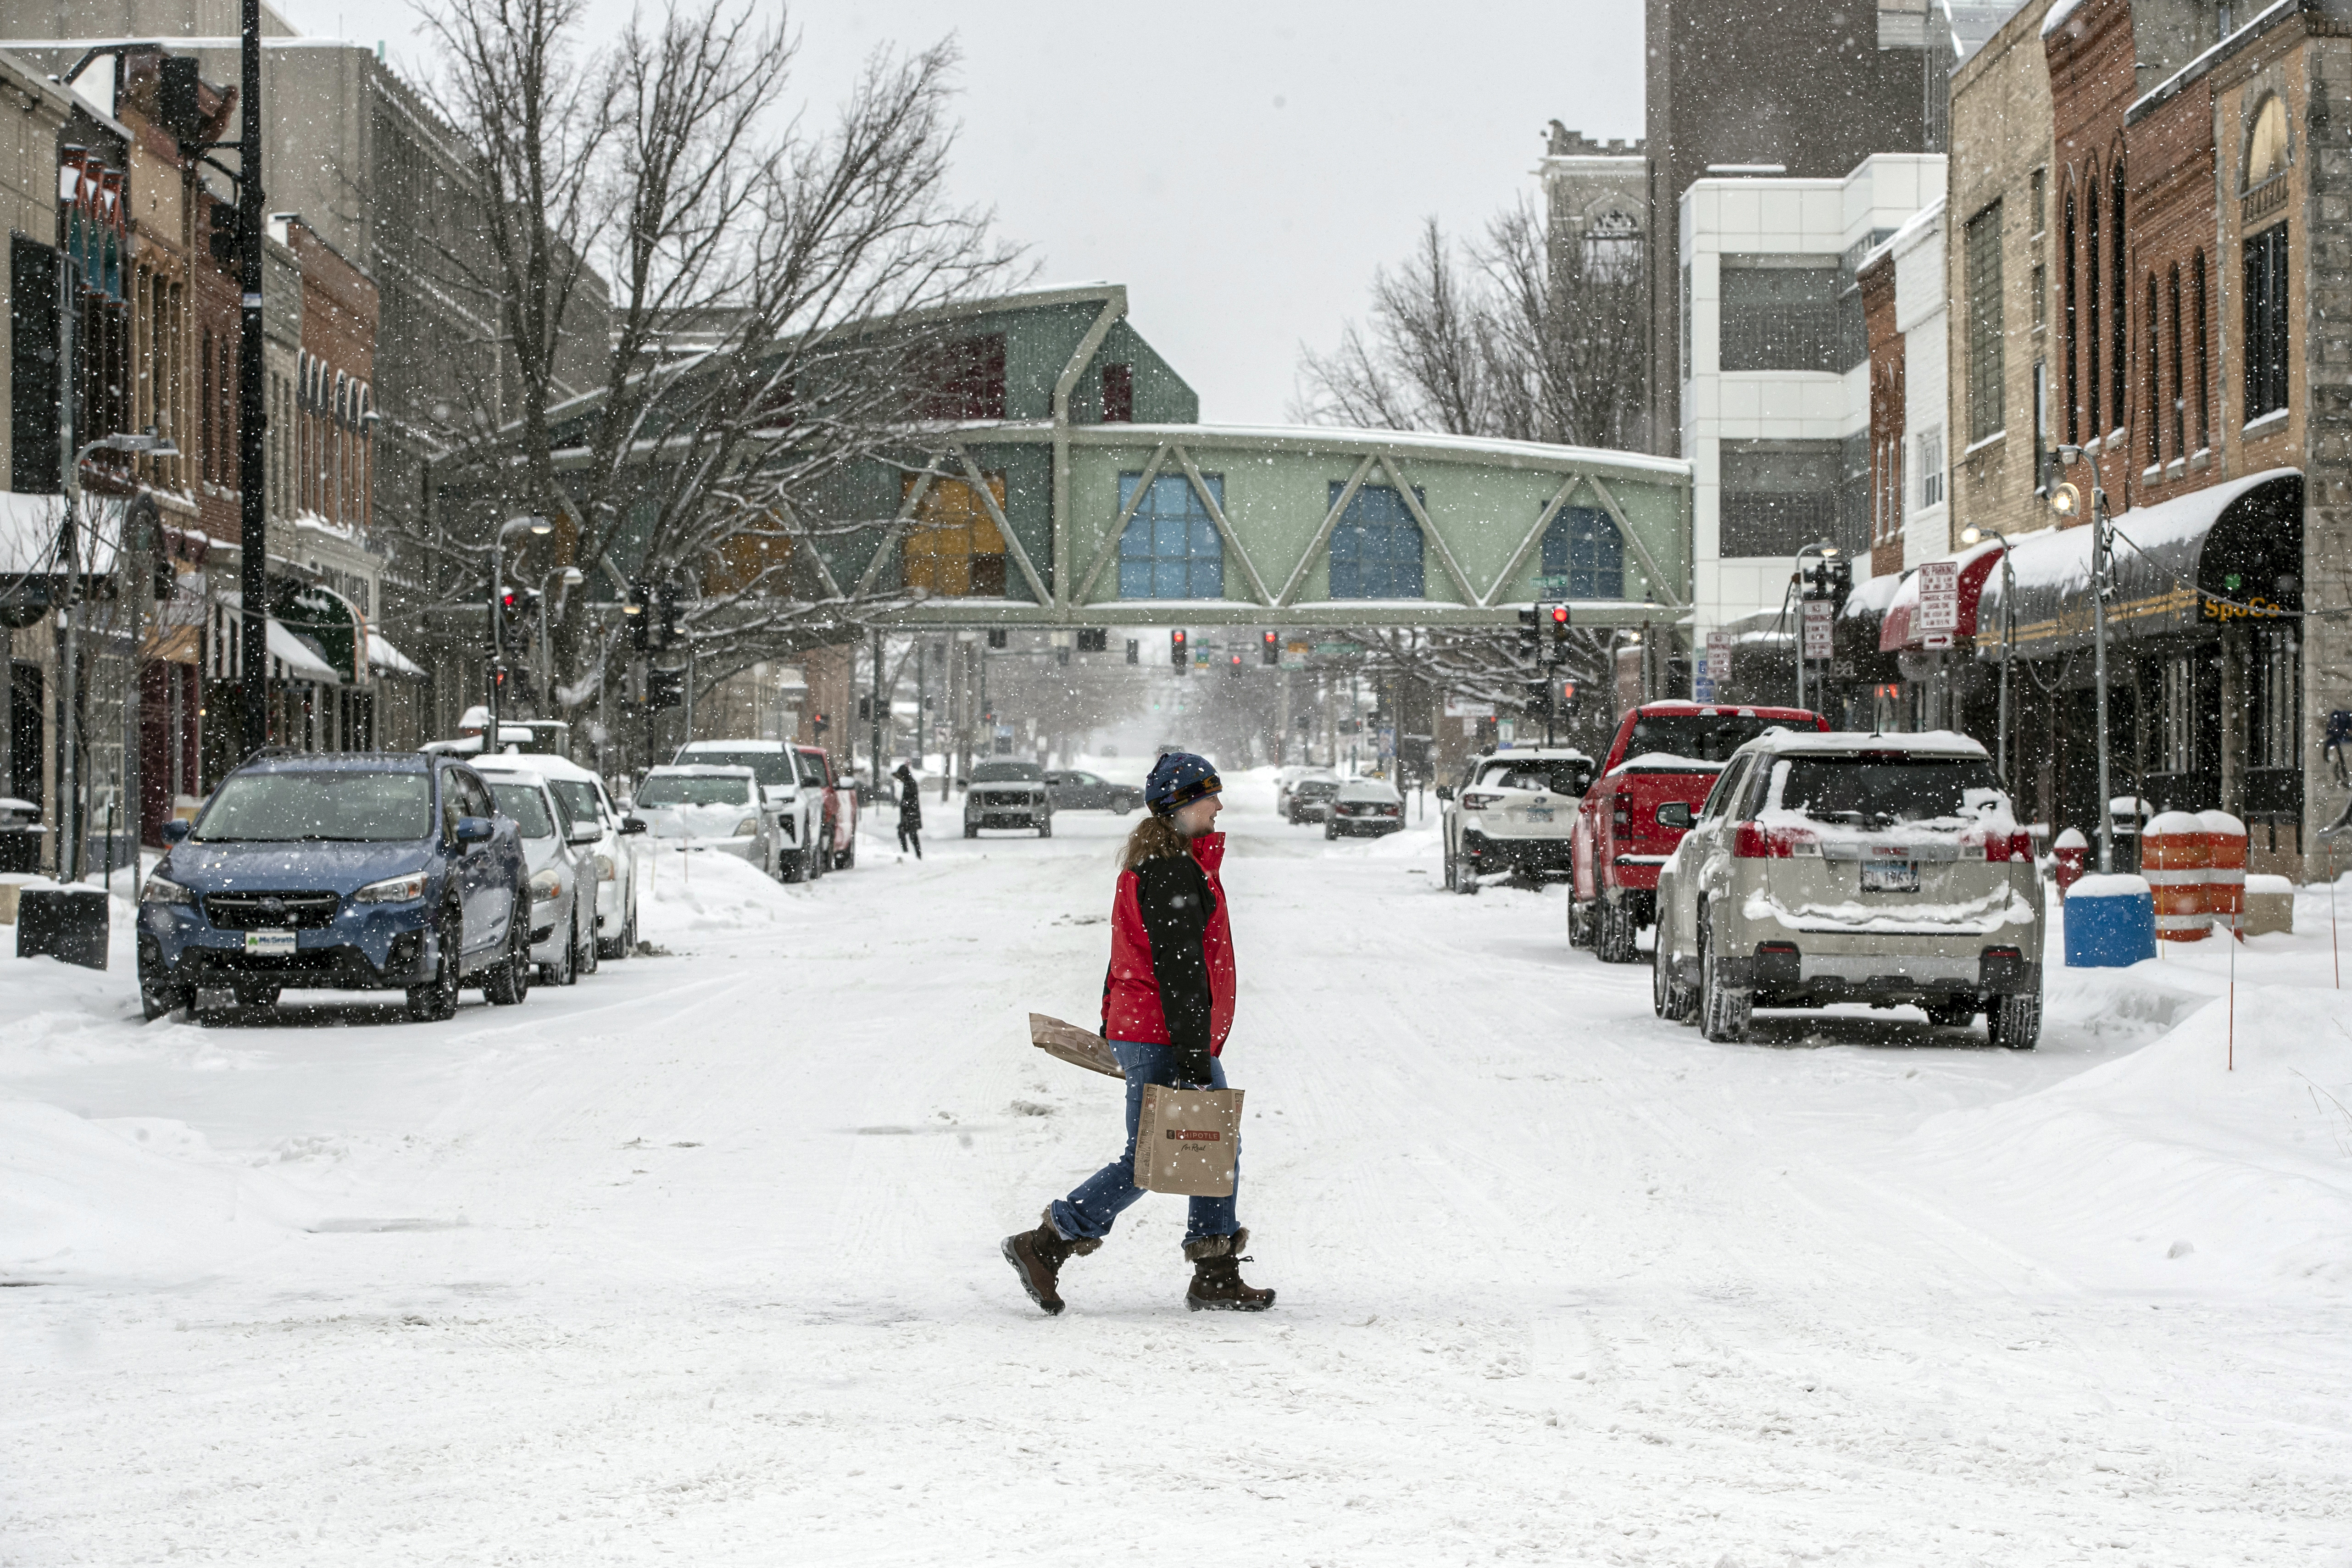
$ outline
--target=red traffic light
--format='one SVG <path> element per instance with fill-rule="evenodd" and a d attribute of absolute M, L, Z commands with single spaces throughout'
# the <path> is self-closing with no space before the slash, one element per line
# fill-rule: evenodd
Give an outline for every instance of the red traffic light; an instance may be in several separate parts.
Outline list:
<path fill-rule="evenodd" d="M 1570 624 L 1570 611 L 1566 605 L 1558 605 L 1551 607 L 1550 617 L 1554 626 L 1564 627 Z"/>

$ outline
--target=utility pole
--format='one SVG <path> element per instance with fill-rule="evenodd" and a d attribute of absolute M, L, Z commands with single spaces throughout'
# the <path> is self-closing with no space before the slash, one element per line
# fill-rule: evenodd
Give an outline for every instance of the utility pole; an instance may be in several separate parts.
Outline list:
<path fill-rule="evenodd" d="M 240 490 L 240 558 L 242 689 L 241 756 L 251 756 L 268 741 L 267 539 L 263 326 L 263 226 L 265 210 L 261 124 L 260 0 L 242 0 L 239 173 L 237 183 L 240 324 L 238 372 L 238 483 Z"/>
<path fill-rule="evenodd" d="M 871 634 L 872 656 L 872 682 L 870 750 L 873 785 L 877 794 L 882 788 L 886 772 L 884 758 L 885 714 L 884 708 L 885 695 L 883 668 L 884 641 L 881 630 L 877 626 Z"/>

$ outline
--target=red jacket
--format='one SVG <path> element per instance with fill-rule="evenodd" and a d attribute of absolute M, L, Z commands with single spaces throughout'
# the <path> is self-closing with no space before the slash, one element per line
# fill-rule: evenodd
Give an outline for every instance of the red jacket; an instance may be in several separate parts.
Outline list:
<path fill-rule="evenodd" d="M 1111 923 L 1112 951 L 1103 994 L 1103 1032 L 1106 1038 L 1173 1045 L 1181 1051 L 1219 1055 L 1233 1021 L 1235 970 L 1228 918 L 1218 873 L 1224 846 L 1223 834 L 1208 834 L 1192 840 L 1190 858 L 1159 858 L 1118 877 Z"/>

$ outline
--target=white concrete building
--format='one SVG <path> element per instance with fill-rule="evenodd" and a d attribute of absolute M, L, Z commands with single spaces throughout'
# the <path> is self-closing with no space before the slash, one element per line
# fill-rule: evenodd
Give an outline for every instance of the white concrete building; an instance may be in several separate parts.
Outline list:
<path fill-rule="evenodd" d="M 1950 552 L 1949 470 L 1955 457 L 1948 441 L 1948 296 L 1947 285 L 1943 202 L 1939 197 L 1886 242 L 1894 269 L 1896 332 L 1902 337 L 1905 390 L 1903 476 L 1899 523 L 1885 548 L 1873 551 L 1876 570 L 1899 572 Z M 1856 578 L 1871 574 L 1871 565 L 1857 564 Z"/>
<path fill-rule="evenodd" d="M 1863 554 L 1870 544 L 1868 361 L 1855 272 L 1862 258 L 1945 192 L 1946 160 L 1933 153 L 1873 156 L 1841 181 L 1738 174 L 1696 180 L 1682 198 L 1680 226 L 1684 332 L 1682 453 L 1694 464 L 1694 637 L 1703 647 L 1707 631 L 1781 605 L 1798 548 L 1826 539 Z"/>

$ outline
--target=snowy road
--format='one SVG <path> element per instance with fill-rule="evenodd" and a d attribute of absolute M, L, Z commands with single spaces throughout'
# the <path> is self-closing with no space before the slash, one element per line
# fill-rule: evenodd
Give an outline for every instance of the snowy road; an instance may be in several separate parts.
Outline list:
<path fill-rule="evenodd" d="M 1920 1023 L 1766 1017 L 1759 1045 L 1715 1047 L 1651 1016 L 1647 967 L 1607 968 L 1564 945 L 1559 893 L 1443 894 L 1428 833 L 1339 847 L 1276 822 L 1252 780 L 1225 819 L 1243 995 L 1228 1065 L 1251 1099 L 1242 1212 L 1276 1310 L 1247 1320 L 1183 1310 L 1180 1200 L 1147 1198 L 1103 1250 L 1064 1271 L 1069 1313 L 1048 1321 L 1023 1298 L 995 1243 L 1117 1149 L 1116 1089 L 1027 1047 L 1024 1010 L 1093 1017 L 1118 820 L 1068 813 L 1051 841 L 941 839 L 919 867 L 869 837 L 856 872 L 787 889 L 716 859 L 663 865 L 646 935 L 667 949 L 509 1010 L 411 1026 L 367 1006 L 291 1006 L 275 1027 L 138 1026 L 126 978 L 0 963 L 0 1276 L 45 1281 L 0 1294 L 0 1563 L 1041 1563 L 1838 1564 L 2352 1564 L 2352 1119 L 2314 1118 L 2222 1176 L 2132 1161 L 2179 1140 L 2086 1097 L 2113 1080 L 2212 994 L 2218 952 L 2131 989 L 2067 977 L 2042 1050 L 2019 1057 Z M 2241 994 L 2239 1050 L 2259 1054 L 2261 1005 L 2318 1034 L 2346 1012 L 2315 975 L 2325 936 L 2278 958 L 2275 1004 Z"/>

